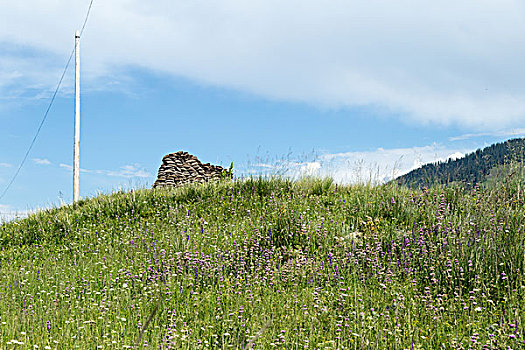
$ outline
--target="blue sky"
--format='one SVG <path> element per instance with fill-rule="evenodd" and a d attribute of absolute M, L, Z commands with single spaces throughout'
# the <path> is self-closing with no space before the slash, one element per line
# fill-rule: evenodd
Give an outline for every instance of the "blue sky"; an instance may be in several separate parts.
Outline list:
<path fill-rule="evenodd" d="M 291 174 L 328 175 L 343 183 L 369 179 L 384 180 L 430 161 L 458 156 L 490 144 L 525 135 L 525 70 L 522 65 L 525 54 L 525 5 L 520 1 L 481 2 L 477 1 L 385 1 L 272 1 L 157 1 L 119 0 L 104 2 L 95 0 L 90 18 L 81 41 L 82 78 L 81 197 L 122 188 L 149 187 L 153 182 L 163 154 L 186 149 L 203 161 L 228 166 L 232 161 L 239 172 L 280 172 L 284 166 Z M 75 30 L 80 28 L 90 0 L 32 1 L 0 3 L 0 192 L 5 188 L 29 146 L 72 48 Z M 41 133 L 22 171 L 0 204 L 0 213 L 14 213 L 72 201 L 73 92 L 73 69 L 72 65 Z"/>

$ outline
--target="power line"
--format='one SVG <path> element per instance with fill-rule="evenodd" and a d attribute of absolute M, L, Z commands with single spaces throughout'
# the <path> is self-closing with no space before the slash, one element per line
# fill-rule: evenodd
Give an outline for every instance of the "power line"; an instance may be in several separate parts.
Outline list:
<path fill-rule="evenodd" d="M 0 201 L 3 198 L 15 180 L 28 157 L 31 150 L 34 145 L 43 125 L 47 118 L 49 112 L 54 102 L 66 72 L 68 68 L 74 52 L 74 49 L 70 55 L 57 86 L 48 105 L 48 106 L 35 135 L 29 147 L 26 152 L 24 157 L 16 171 L 0 197 Z"/>
<path fill-rule="evenodd" d="M 87 11 L 86 16 L 84 21 L 80 32 L 80 36 L 82 36 L 83 33 L 87 22 L 90 14 L 93 3 L 94 0 L 91 0 L 90 4 Z"/>
<path fill-rule="evenodd" d="M 32 140 L 29 147 L 26 152 L 21 162 L 14 175 L 0 196 L 0 200 L 4 197 L 11 186 L 19 174 L 21 169 L 25 163 L 31 151 L 42 128 L 42 127 L 46 120 L 50 110 L 56 98 L 58 92 L 60 88 L 65 75 L 69 66 L 75 50 L 74 47 L 70 54 L 56 88 L 49 103 L 35 135 Z M 88 20 L 94 0 L 91 0 L 88 9 L 80 32 L 80 36 L 82 36 Z"/>

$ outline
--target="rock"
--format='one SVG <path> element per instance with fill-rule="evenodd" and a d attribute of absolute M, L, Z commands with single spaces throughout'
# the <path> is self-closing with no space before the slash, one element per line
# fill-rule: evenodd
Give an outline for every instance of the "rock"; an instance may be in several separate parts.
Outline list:
<path fill-rule="evenodd" d="M 204 182 L 225 177 L 230 178 L 232 177 L 232 173 L 220 166 L 211 165 L 210 163 L 201 163 L 198 158 L 186 152 L 181 151 L 169 154 L 162 158 L 162 164 L 159 169 L 157 179 L 153 185 L 153 188 L 164 187 L 171 187 L 193 182 Z"/>

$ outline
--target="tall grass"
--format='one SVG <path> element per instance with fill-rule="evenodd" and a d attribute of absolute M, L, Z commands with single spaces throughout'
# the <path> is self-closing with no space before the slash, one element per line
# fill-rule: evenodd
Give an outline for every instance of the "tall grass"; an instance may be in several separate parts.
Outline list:
<path fill-rule="evenodd" d="M 2 348 L 33 348 L 72 349 L 121 348 L 144 347 L 168 349 L 226 348 L 341 349 L 518 348 L 524 344 L 523 325 L 525 284 L 523 279 L 525 248 L 523 195 L 517 196 L 516 192 L 481 188 L 468 192 L 456 187 L 435 187 L 418 191 L 396 186 L 339 186 L 327 179 L 306 179 L 300 180 L 251 178 L 240 181 L 190 185 L 169 190 L 145 190 L 115 193 L 81 201 L 71 206 L 45 211 L 0 226 L 0 342 Z"/>

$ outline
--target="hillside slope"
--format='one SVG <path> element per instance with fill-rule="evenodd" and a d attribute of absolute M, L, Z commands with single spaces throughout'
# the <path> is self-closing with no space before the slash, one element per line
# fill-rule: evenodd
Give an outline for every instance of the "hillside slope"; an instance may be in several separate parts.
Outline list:
<path fill-rule="evenodd" d="M 505 188 L 464 192 L 457 188 L 437 187 L 422 191 L 395 186 L 336 186 L 329 180 L 250 179 L 242 181 L 190 185 L 170 190 L 144 190 L 103 195 L 68 206 L 38 213 L 25 219 L 0 226 L 0 349 L 120 349 L 146 347 L 153 349 L 356 349 L 520 348 L 524 339 L 525 291 L 524 268 L 525 240 L 525 207 L 522 198 Z"/>
<path fill-rule="evenodd" d="M 426 187 L 437 184 L 446 184 L 454 182 L 460 183 L 465 187 L 470 188 L 486 180 L 490 173 L 499 167 L 510 164 L 514 162 L 523 162 L 524 158 L 525 144 L 525 139 L 513 139 L 505 142 L 494 144 L 483 149 L 480 149 L 461 158 L 454 160 L 449 159 L 445 162 L 430 163 L 423 166 L 393 180 L 398 183 L 413 188 Z"/>

